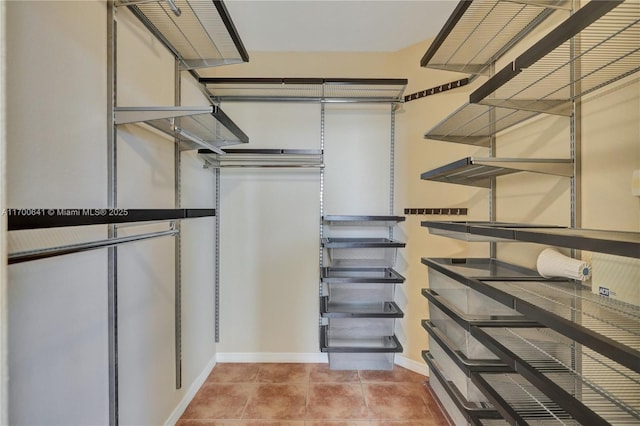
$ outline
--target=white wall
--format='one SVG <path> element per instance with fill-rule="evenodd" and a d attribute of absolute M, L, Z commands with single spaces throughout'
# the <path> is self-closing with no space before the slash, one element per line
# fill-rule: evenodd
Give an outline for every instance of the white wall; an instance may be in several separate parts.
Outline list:
<path fill-rule="evenodd" d="M 106 207 L 107 200 L 107 18 L 105 1 L 69 2 L 7 2 L 8 72 L 7 181 L 7 206 L 15 207 Z M 9 266 L 9 424 L 108 424 L 107 269 L 107 250 L 87 252 Z M 213 311 L 213 218 L 203 218 L 183 222 L 182 339 L 183 386 L 179 391 L 175 386 L 174 256 L 175 239 L 168 237 L 118 247 L 119 392 L 119 424 L 161 424 L 178 416 L 212 366 L 215 353 Z M 122 208 L 174 208 L 174 141 L 140 125 L 126 125 L 118 128 L 118 205 Z M 174 58 L 125 8 L 118 9 L 117 103 L 121 106 L 174 105 Z M 182 154 L 182 207 L 214 207 L 214 178 L 193 152 Z M 10 252 L 107 237 L 105 226 L 10 233 Z M 203 105 L 209 104 L 188 73 L 183 73 L 182 104 Z M 167 228 L 168 223 L 122 227 L 118 230 L 121 236 Z"/>
<path fill-rule="evenodd" d="M 12 207 L 97 207 L 106 205 L 106 9 L 102 2 L 7 2 L 7 57 L 11 58 L 7 71 L 7 206 Z M 9 424 L 104 424 L 108 419 L 107 303 L 106 256 L 102 251 L 9 266 Z M 102 229 L 91 232 L 93 238 L 104 238 Z"/>
<path fill-rule="evenodd" d="M 318 350 L 318 311 L 319 205 L 320 169 L 221 169 L 221 297 L 219 359 L 224 360 L 300 361 L 313 360 Z M 287 148 L 320 149 L 320 106 L 315 104 L 259 103 L 226 103 L 221 106 L 250 138 L 249 148 Z"/>

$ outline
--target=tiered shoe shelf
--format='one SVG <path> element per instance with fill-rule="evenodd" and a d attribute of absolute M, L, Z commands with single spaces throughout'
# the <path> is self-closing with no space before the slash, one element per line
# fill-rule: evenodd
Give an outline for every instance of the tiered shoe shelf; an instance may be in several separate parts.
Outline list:
<path fill-rule="evenodd" d="M 330 369 L 377 369 L 388 370 L 394 367 L 394 353 L 402 352 L 403 347 L 394 333 L 396 319 L 404 316 L 400 307 L 393 301 L 396 285 L 404 282 L 404 278 L 392 268 L 397 256 L 397 249 L 406 245 L 390 238 L 376 237 L 326 237 L 320 242 L 327 253 L 328 266 L 321 268 L 322 295 L 320 299 L 320 320 L 327 323 L 320 328 L 321 350 L 329 354 Z M 364 233 L 363 229 L 374 227 L 390 228 L 405 219 L 399 216 L 334 216 L 323 217 L 324 224 L 351 233 Z"/>

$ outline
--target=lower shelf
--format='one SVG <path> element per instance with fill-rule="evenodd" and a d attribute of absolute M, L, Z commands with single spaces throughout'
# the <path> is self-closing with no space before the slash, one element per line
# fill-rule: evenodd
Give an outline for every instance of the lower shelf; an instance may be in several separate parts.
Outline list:
<path fill-rule="evenodd" d="M 480 419 L 501 419 L 500 413 L 487 403 L 475 403 L 467 401 L 452 382 L 447 381 L 441 372 L 438 364 L 428 351 L 425 351 L 421 354 L 429 367 L 430 375 L 429 384 L 444 409 L 455 425 L 481 425 Z"/>
<path fill-rule="evenodd" d="M 569 413 L 584 424 L 594 425 L 619 424 L 640 424 L 640 411 L 638 407 L 640 400 L 640 375 L 600 356 L 584 346 L 579 353 L 578 362 L 572 358 L 573 341 L 549 329 L 529 328 L 514 329 L 506 328 L 473 328 L 472 334 L 494 350 L 504 361 L 509 363 L 529 381 L 553 399 Z"/>
<path fill-rule="evenodd" d="M 320 331 L 320 348 L 322 352 L 328 353 L 330 370 L 393 370 L 395 353 L 403 352 L 402 346 L 395 335 L 391 336 L 348 338 L 331 338 L 328 334 L 328 326 L 321 326 Z"/>
<path fill-rule="evenodd" d="M 517 373 L 474 373 L 471 378 L 478 388 L 486 395 L 503 417 L 513 425 L 566 425 L 577 426 L 582 424 L 567 413 L 553 401 Z"/>

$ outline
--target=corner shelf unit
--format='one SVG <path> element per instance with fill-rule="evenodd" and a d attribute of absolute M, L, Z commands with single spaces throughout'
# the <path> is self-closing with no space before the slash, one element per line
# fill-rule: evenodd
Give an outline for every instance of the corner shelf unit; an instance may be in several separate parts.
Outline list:
<path fill-rule="evenodd" d="M 271 102 L 276 101 L 299 102 L 328 102 L 399 103 L 403 101 L 403 95 L 408 79 L 345 78 L 199 78 L 200 83 L 204 85 L 210 95 L 212 102 L 217 103 L 228 101 L 264 101 Z"/>
<path fill-rule="evenodd" d="M 116 0 L 116 6 L 127 6 L 139 20 L 174 54 L 182 69 L 190 70 L 200 68 L 248 62 L 249 58 L 244 46 L 224 4 L 221 0 Z"/>
<path fill-rule="evenodd" d="M 321 255 L 320 286 L 320 349 L 329 354 L 329 365 L 331 369 L 365 369 L 388 370 L 394 367 L 394 353 L 402 352 L 403 348 L 394 333 L 396 319 L 405 316 L 400 307 L 394 302 L 395 286 L 403 283 L 405 279 L 391 267 L 396 261 L 397 249 L 406 245 L 390 238 L 374 237 L 333 237 L 321 238 L 321 251 L 326 251 L 329 266 L 324 264 L 325 256 Z M 324 225 L 329 226 L 337 234 L 377 234 L 382 227 L 391 230 L 394 225 L 406 219 L 400 216 L 366 216 L 328 215 L 322 217 Z"/>
<path fill-rule="evenodd" d="M 249 143 L 249 137 L 216 105 L 197 107 L 172 106 L 168 107 L 114 107 L 115 124 L 120 125 L 134 123 L 144 123 L 174 138 L 183 143 L 182 149 L 189 150 L 204 148 L 219 152 L 221 146 Z"/>
<path fill-rule="evenodd" d="M 473 186 L 485 188 L 491 188 L 491 179 L 500 176 L 507 175 L 523 171 L 569 177 L 573 176 L 573 161 L 569 159 L 493 158 L 467 157 L 421 174 L 421 179 L 449 183 Z"/>
<path fill-rule="evenodd" d="M 477 353 L 498 358 L 515 371 L 510 373 L 471 371 L 471 380 L 509 424 L 640 424 L 639 372 L 640 365 L 640 307 L 593 294 L 591 289 L 577 282 L 539 279 L 534 276 L 504 278 L 511 273 L 492 264 L 494 260 L 469 262 L 451 259 L 422 259 L 429 268 L 430 289 L 422 291 L 430 302 L 432 324 L 461 350 L 468 350 L 472 341 Z M 489 79 L 471 94 L 468 103 L 459 108 L 426 133 L 425 138 L 490 148 L 490 157 L 494 156 L 496 134 L 525 122 L 542 113 L 568 116 L 568 126 L 576 126 L 575 103 L 581 97 L 640 70 L 640 2 L 615 0 L 588 2 L 495 74 L 492 69 L 498 58 L 504 58 L 513 45 L 551 13 L 551 8 L 570 8 L 572 2 L 505 1 L 461 2 L 441 31 L 421 62 L 422 66 L 461 72 L 488 74 Z M 571 132 L 571 160 L 553 160 L 542 169 L 540 160 L 512 159 L 479 159 L 470 157 L 422 174 L 423 179 L 490 188 L 490 222 L 422 222 L 433 234 L 473 241 L 520 241 L 592 251 L 640 259 L 640 233 L 496 222 L 493 209 L 495 177 L 510 173 L 519 168 L 518 162 L 527 165 L 521 169 L 571 177 L 572 223 L 575 219 L 575 191 L 580 176 L 574 173 L 574 158 L 580 138 Z M 464 322 L 460 308 L 495 309 L 495 303 L 539 325 L 520 327 Z M 435 364 L 425 357 L 431 367 L 458 358 L 450 352 L 435 357 Z M 498 420 L 465 418 L 460 424 L 495 424 Z M 504 11 L 519 8 L 524 12 L 521 16 Z M 428 323 L 423 323 L 430 335 L 435 334 Z M 543 13 L 536 15 L 536 8 L 542 6 Z"/>
<path fill-rule="evenodd" d="M 525 1 L 519 2 L 470 0 L 472 1 L 460 1 L 450 17 L 422 58 L 420 64 L 423 67 L 473 74 L 485 73 L 492 62 L 501 56 L 552 13 L 556 9 L 568 9 L 572 3 L 566 0 L 548 1 Z"/>

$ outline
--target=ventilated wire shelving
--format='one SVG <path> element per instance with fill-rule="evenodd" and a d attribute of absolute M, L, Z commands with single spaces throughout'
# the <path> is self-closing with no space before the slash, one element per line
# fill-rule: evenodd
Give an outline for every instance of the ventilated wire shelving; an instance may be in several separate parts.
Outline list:
<path fill-rule="evenodd" d="M 526 316 L 535 320 L 606 356 L 636 372 L 640 371 L 640 307 L 593 294 L 589 288 L 583 285 L 568 282 L 534 281 L 529 282 L 493 281 L 479 281 L 470 279 L 467 284 L 483 293 L 510 306 Z"/>
<path fill-rule="evenodd" d="M 404 91 L 408 81 L 404 79 L 350 79 L 346 78 L 338 79 L 314 78 L 200 78 L 199 82 L 205 86 L 213 102 L 239 101 L 336 102 L 354 102 L 389 103 L 402 102 Z"/>
<path fill-rule="evenodd" d="M 640 423 L 640 375 L 610 360 L 606 360 L 600 355 L 588 348 L 583 348 L 579 353 L 580 369 L 575 368 L 575 359 L 571 356 L 575 348 L 571 340 L 549 329 L 541 328 L 488 328 L 472 329 L 474 336 L 492 347 L 501 358 L 561 406 L 584 424 L 631 424 Z"/>
<path fill-rule="evenodd" d="M 612 1 L 592 1 L 582 8 L 471 94 L 469 102 L 517 109 L 564 115 L 570 115 L 572 111 L 571 101 L 640 70 L 640 4 L 636 1 Z M 573 44 L 570 39 L 577 35 Z"/>
<path fill-rule="evenodd" d="M 421 60 L 421 66 L 425 67 L 476 74 L 487 71 L 488 65 L 505 52 L 558 8 L 569 9 L 571 1 L 525 1 L 521 2 L 505 1 L 475 1 L 460 2 L 445 25 Z"/>
<path fill-rule="evenodd" d="M 226 8 L 221 0 L 116 0 L 116 6 L 127 6 L 156 37 L 163 42 L 176 57 L 183 69 L 193 69 L 245 62 L 249 60 L 247 53 Z"/>
<path fill-rule="evenodd" d="M 554 401 L 547 396 L 517 373 L 475 373 L 471 376 L 473 382 L 479 387 L 503 416 L 512 424 L 523 425 L 527 424 L 534 425 L 566 425 L 577 426 L 581 425 L 577 420 L 573 418 Z"/>

